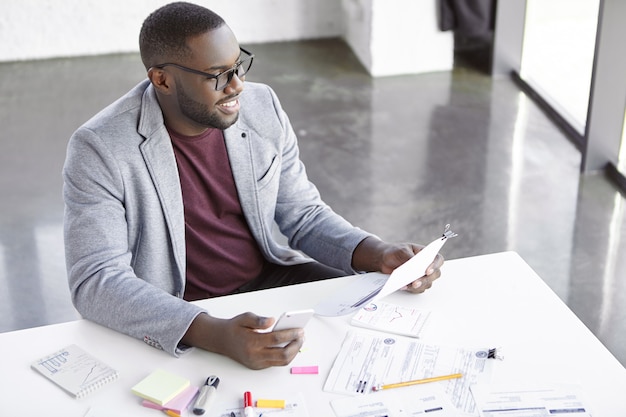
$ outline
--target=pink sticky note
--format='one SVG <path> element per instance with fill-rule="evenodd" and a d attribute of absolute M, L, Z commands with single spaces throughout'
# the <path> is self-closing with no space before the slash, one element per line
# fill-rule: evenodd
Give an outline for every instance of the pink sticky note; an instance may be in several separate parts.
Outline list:
<path fill-rule="evenodd" d="M 294 374 L 318 374 L 319 372 L 318 366 L 302 366 L 298 367 L 292 367 L 291 369 L 291 373 Z"/>
<path fill-rule="evenodd" d="M 141 404 L 145 407 L 160 410 L 170 410 L 175 412 L 178 414 L 182 414 L 183 411 L 186 410 L 189 404 L 195 396 L 198 391 L 198 387 L 190 386 L 180 394 L 162 406 L 147 400 L 143 400 Z"/>

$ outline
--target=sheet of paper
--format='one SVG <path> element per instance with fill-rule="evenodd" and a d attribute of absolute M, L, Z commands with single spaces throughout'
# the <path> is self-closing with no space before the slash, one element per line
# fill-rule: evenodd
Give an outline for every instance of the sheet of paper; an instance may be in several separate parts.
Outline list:
<path fill-rule="evenodd" d="M 542 383 L 537 385 L 493 386 L 486 384 L 472 385 L 471 390 L 477 405 L 478 410 L 481 417 L 545 417 L 557 415 L 565 415 L 575 417 L 592 417 L 588 406 L 584 402 L 581 396 L 581 387 L 571 384 L 548 384 Z"/>
<path fill-rule="evenodd" d="M 347 335 L 330 371 L 324 386 L 324 391 L 352 395 L 363 394 L 374 397 L 380 392 L 373 392 L 373 386 L 396 383 L 458 373 L 463 373 L 462 378 L 430 383 L 441 386 L 456 408 L 467 413 L 474 413 L 475 405 L 469 388 L 471 384 L 488 382 L 489 376 L 487 363 L 488 349 L 470 349 L 450 347 L 421 343 L 417 340 L 399 336 L 378 336 L 370 333 L 351 331 Z M 394 388 L 401 391 L 405 388 Z"/>
<path fill-rule="evenodd" d="M 370 273 L 361 276 L 355 281 L 340 290 L 328 298 L 322 301 L 314 307 L 315 313 L 318 315 L 332 317 L 346 315 L 351 313 L 367 305 L 382 288 L 390 276 L 380 273 Z"/>
<path fill-rule="evenodd" d="M 338 398 L 330 402 L 336 417 L 378 417 L 382 416 L 395 417 L 407 417 L 428 415 L 434 417 L 458 417 L 458 412 L 438 385 L 410 387 L 406 389 L 381 391 L 371 396 L 359 396 Z"/>
<path fill-rule="evenodd" d="M 391 274 L 381 290 L 372 301 L 380 299 L 406 286 L 414 281 L 418 278 L 424 276 L 428 267 L 434 260 L 436 256 L 447 240 L 444 236 L 435 240 L 429 244 L 409 260 L 394 270 Z"/>
<path fill-rule="evenodd" d="M 406 286 L 420 277 L 424 276 L 428 267 L 449 237 L 445 236 L 436 239 L 406 262 L 396 269 L 389 275 L 378 273 L 368 274 L 354 282 L 346 288 L 342 289 L 328 299 L 324 300 L 314 307 L 315 313 L 322 316 L 339 316 L 349 314 Z M 450 237 L 457 236 L 450 232 Z"/>
<path fill-rule="evenodd" d="M 367 305 L 358 311 L 351 320 L 351 325 L 361 327 L 412 337 L 418 337 L 423 329 L 430 314 L 430 311 L 421 311 L 413 308 L 400 306 L 380 301 L 376 301 Z"/>

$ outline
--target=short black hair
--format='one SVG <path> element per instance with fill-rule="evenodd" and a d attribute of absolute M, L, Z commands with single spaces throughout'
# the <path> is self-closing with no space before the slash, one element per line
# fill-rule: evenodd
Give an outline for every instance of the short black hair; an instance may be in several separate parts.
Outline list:
<path fill-rule="evenodd" d="M 207 8 L 187 2 L 175 2 L 166 5 L 156 10 L 147 17 L 142 26 L 139 37 L 139 43 L 141 58 L 146 69 L 165 62 L 175 62 L 184 60 L 190 56 L 191 52 L 187 45 L 187 40 L 191 37 L 197 36 L 216 29 L 225 24 L 223 18 Z"/>

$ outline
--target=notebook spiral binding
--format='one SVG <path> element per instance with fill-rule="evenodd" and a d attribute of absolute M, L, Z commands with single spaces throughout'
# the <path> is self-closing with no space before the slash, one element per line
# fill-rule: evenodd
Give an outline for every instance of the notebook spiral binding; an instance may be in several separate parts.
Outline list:
<path fill-rule="evenodd" d="M 88 385 L 83 387 L 75 393 L 76 399 L 80 399 L 85 397 L 108 383 L 112 382 L 118 378 L 118 373 L 114 373 L 100 379 Z"/>

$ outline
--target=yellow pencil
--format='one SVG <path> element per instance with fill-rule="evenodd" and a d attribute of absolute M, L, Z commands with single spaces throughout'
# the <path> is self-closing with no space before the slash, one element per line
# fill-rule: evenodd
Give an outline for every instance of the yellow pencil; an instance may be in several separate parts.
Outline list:
<path fill-rule="evenodd" d="M 161 410 L 167 415 L 171 417 L 182 417 L 179 414 L 172 410 L 166 409 Z"/>
<path fill-rule="evenodd" d="M 414 385 L 433 382 L 452 379 L 459 378 L 463 377 L 461 373 L 457 373 L 455 374 L 447 375 L 416 380 L 409 381 L 398 383 L 383 385 L 374 386 L 372 389 L 375 391 L 379 391 L 381 390 L 402 387 Z"/>

